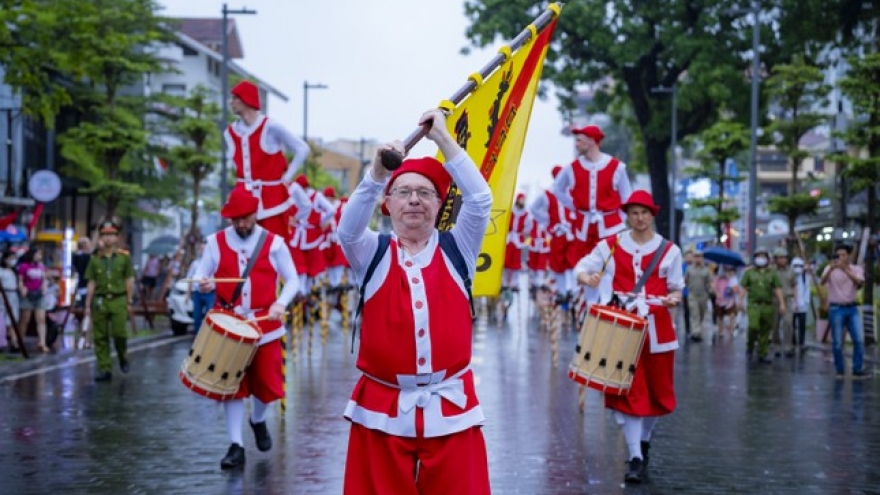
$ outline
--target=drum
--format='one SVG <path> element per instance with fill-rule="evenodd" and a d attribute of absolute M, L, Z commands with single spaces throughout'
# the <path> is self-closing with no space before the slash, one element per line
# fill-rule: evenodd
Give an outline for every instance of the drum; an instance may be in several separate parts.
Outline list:
<path fill-rule="evenodd" d="M 627 394 L 631 386 L 646 334 L 647 320 L 636 315 L 617 308 L 593 304 L 589 309 L 584 320 L 579 341 L 569 368 L 568 376 L 575 381 L 608 394 Z"/>
<path fill-rule="evenodd" d="M 236 394 L 245 371 L 254 357 L 261 334 L 253 324 L 233 313 L 221 310 L 212 310 L 207 314 L 187 357 L 183 362 L 179 375 L 183 384 L 194 392 L 212 399 L 223 400 L 231 398 Z"/>

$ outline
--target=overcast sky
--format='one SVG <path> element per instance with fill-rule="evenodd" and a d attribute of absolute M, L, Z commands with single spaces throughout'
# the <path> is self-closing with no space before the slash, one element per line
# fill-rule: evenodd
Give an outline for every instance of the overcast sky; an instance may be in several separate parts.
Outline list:
<path fill-rule="evenodd" d="M 230 11 L 246 8 L 258 11 L 256 15 L 235 15 L 244 50 L 244 59 L 237 61 L 246 69 L 287 95 L 289 101 L 269 100 L 269 115 L 279 120 L 292 132 L 301 136 L 303 131 L 303 81 L 326 84 L 329 89 L 309 90 L 308 135 L 330 141 L 341 138 L 386 141 L 405 138 L 414 129 L 421 112 L 449 97 L 465 83 L 468 75 L 477 71 L 491 59 L 497 49 L 473 50 L 467 57 L 460 54 L 461 48 L 469 46 L 465 33 L 468 22 L 463 13 L 463 2 L 452 0 L 339 0 L 328 2 L 265 0 L 249 0 L 238 3 L 226 2 Z M 538 100 L 534 108 L 517 181 L 524 188 L 533 183 L 546 187 L 551 183 L 549 172 L 554 164 L 570 162 L 573 152 L 572 140 L 559 134 L 564 124 L 556 109 L 557 101 L 552 95 L 545 101 Z M 166 8 L 162 14 L 172 17 L 221 17 L 223 2 L 214 0 L 159 0 Z M 413 150 L 415 156 L 435 153 L 431 142 L 425 142 Z"/>

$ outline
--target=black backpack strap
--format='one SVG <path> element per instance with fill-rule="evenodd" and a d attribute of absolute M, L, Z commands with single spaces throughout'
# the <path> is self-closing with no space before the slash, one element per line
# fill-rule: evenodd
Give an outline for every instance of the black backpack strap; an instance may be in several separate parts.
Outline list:
<path fill-rule="evenodd" d="M 444 231 L 439 233 L 439 243 L 442 250 L 449 258 L 463 282 L 468 295 L 472 320 L 476 315 L 472 292 L 472 281 L 469 275 L 466 262 L 460 250 L 457 245 L 451 232 Z"/>
<path fill-rule="evenodd" d="M 366 270 L 359 289 L 359 298 L 355 316 L 352 320 L 352 344 L 351 351 L 353 354 L 358 321 L 364 306 L 365 293 L 367 284 L 371 279 L 378 265 L 384 256 L 390 245 L 391 234 L 379 234 L 378 239 L 378 244 L 377 249 Z"/>
<path fill-rule="evenodd" d="M 231 311 L 232 311 L 236 302 L 240 296 L 248 277 L 261 251 L 268 236 L 268 231 L 264 229 L 259 236 L 254 250 L 251 255 L 245 268 L 240 277 L 242 279 L 235 288 L 231 297 L 230 301 L 226 301 L 217 294 L 217 297 L 221 306 Z"/>

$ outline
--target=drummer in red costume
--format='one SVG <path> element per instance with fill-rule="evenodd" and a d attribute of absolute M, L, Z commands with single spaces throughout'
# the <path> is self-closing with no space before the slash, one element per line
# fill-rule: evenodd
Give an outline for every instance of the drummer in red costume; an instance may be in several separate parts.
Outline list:
<path fill-rule="evenodd" d="M 518 193 L 511 211 L 506 247 L 502 284 L 502 290 L 508 290 L 519 291 L 517 276 L 522 269 L 522 250 L 528 247 L 526 240 L 530 230 L 532 221 L 526 209 L 526 195 Z"/>
<path fill-rule="evenodd" d="M 472 353 L 472 323 L 467 292 L 452 262 L 442 250 L 435 221 L 452 179 L 462 194 L 462 205 L 450 237 L 460 252 L 471 278 L 489 219 L 492 202 L 491 190 L 474 163 L 447 131 L 445 114 L 433 109 L 422 116 L 419 123 L 430 126 L 427 137 L 436 143 L 447 161 L 441 165 L 433 156 L 407 160 L 392 174 L 380 164 L 379 153 L 385 149 L 404 150 L 400 141 L 381 146 L 370 170 L 350 198 L 339 223 L 338 236 L 356 277 L 362 279 L 379 246 L 378 234 L 367 228 L 378 200 L 391 219 L 392 239 L 366 288 L 357 368 L 363 373 L 346 408 L 344 416 L 352 422 L 344 480 L 345 495 L 412 494 L 474 495 L 490 493 L 486 449 L 481 427 L 485 419 L 475 392 L 473 372 L 470 368 Z"/>
<path fill-rule="evenodd" d="M 575 248 L 574 257 L 576 261 L 590 253 L 598 241 L 624 230 L 624 216 L 620 206 L 629 198 L 632 189 L 626 170 L 626 165 L 618 159 L 601 151 L 600 145 L 604 135 L 598 126 L 589 125 L 572 130 L 578 157 L 556 177 L 552 188 L 553 192 L 566 207 L 574 210 L 582 215 L 579 224 L 574 225 Z"/>
<path fill-rule="evenodd" d="M 290 191 L 291 181 L 311 151 L 307 143 L 291 134 L 278 123 L 259 113 L 261 107 L 258 89 L 251 81 L 242 81 L 232 89 L 231 109 L 240 118 L 225 129 L 224 136 L 232 160 L 235 166 L 237 180 L 255 197 L 259 199 L 257 219 L 261 226 L 286 239 L 290 238 L 288 212 L 295 200 Z M 285 151 L 294 155 L 289 164 L 284 155 Z"/>
<path fill-rule="evenodd" d="M 258 451 L 268 451 L 272 444 L 266 423 L 267 405 L 283 396 L 284 388 L 283 361 L 280 337 L 284 335 L 285 329 L 281 320 L 297 290 L 296 272 L 289 251 L 282 238 L 257 225 L 259 201 L 240 183 L 231 192 L 220 216 L 229 219 L 231 225 L 209 237 L 194 278 L 200 280 L 199 290 L 205 292 L 216 290 L 215 309 L 227 309 L 249 320 L 268 316 L 256 324 L 262 334 L 256 354 L 242 379 L 239 390 L 234 398 L 223 403 L 227 419 L 227 430 L 232 444 L 220 464 L 223 470 L 242 466 L 245 461 L 242 434 L 245 411 L 244 399 L 252 396 L 252 411 L 249 423 L 254 433 Z M 224 283 L 214 284 L 211 280 L 215 278 L 241 278 L 252 257 L 256 258 L 237 299 L 233 300 L 237 283 Z M 275 297 L 279 276 L 284 282 L 282 292 Z"/>
<path fill-rule="evenodd" d="M 578 282 L 594 288 L 600 287 L 600 302 L 607 304 L 615 295 L 623 301 L 629 301 L 626 308 L 648 319 L 648 330 L 630 391 L 627 395 L 605 395 L 605 406 L 615 411 L 616 419 L 622 426 L 629 453 L 629 467 L 625 476 L 625 482 L 642 482 L 647 464 L 652 430 L 659 416 L 671 414 L 677 405 L 673 381 L 674 369 L 674 352 L 679 346 L 670 308 L 680 304 L 683 285 L 681 250 L 669 241 L 660 253 L 663 238 L 653 230 L 653 222 L 660 209 L 647 191 L 636 190 L 623 205 L 631 229 L 600 242 L 590 254 L 579 262 L 575 270 Z M 650 274 L 641 292 L 630 299 L 626 294 L 631 293 L 654 256 L 662 256 L 660 263 Z M 605 284 L 599 285 L 604 277 L 610 277 L 613 293 Z"/>
<path fill-rule="evenodd" d="M 537 290 L 547 284 L 546 280 L 550 249 L 550 238 L 549 234 L 543 226 L 534 220 L 529 234 L 528 257 L 527 264 L 529 271 L 529 277 L 530 293 L 533 297 Z"/>
<path fill-rule="evenodd" d="M 557 300 L 564 303 L 568 298 L 568 293 L 574 289 L 573 268 L 582 255 L 578 258 L 575 248 L 573 226 L 579 224 L 580 215 L 567 207 L 557 198 L 552 189 L 548 189 L 536 199 L 529 207 L 529 213 L 533 219 L 551 234 L 548 267 L 554 275 Z M 563 170 L 563 166 L 557 165 L 551 171 L 552 176 L 555 180 Z"/>

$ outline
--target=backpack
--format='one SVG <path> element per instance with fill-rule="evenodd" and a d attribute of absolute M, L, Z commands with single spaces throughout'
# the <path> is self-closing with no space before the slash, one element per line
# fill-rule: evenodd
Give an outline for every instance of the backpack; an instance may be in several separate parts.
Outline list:
<path fill-rule="evenodd" d="M 439 233 L 439 244 L 442 251 L 449 259 L 464 284 L 467 293 L 470 306 L 472 319 L 476 316 L 472 292 L 472 281 L 468 273 L 466 262 L 457 245 L 451 232 L 444 231 Z M 358 322 L 364 306 L 366 287 L 389 247 L 391 238 L 390 234 L 379 234 L 377 249 L 367 268 L 359 289 L 359 298 L 355 316 L 352 321 L 352 345 L 351 349 L 353 354 Z"/>

